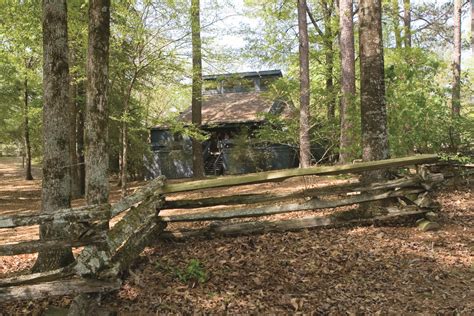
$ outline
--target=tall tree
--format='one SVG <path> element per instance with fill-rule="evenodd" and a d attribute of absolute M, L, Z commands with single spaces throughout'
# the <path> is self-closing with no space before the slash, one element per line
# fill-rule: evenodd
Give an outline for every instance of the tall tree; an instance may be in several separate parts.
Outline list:
<path fill-rule="evenodd" d="M 404 28 L 404 43 L 405 47 L 411 47 L 412 45 L 412 41 L 411 20 L 411 5 L 410 0 L 404 0 Z"/>
<path fill-rule="evenodd" d="M 453 70 L 452 93 L 452 112 L 453 116 L 460 116 L 461 88 L 461 9 L 462 5 L 461 0 L 454 0 L 454 42 L 453 61 L 452 66 Z"/>
<path fill-rule="evenodd" d="M 400 23 L 399 12 L 400 14 L 399 1 L 397 0 L 392 0 L 391 5 L 391 16 L 393 27 L 395 37 L 396 47 L 397 48 L 401 48 L 402 46 L 402 37 L 400 27 Z"/>
<path fill-rule="evenodd" d="M 359 38 L 361 104 L 361 122 L 362 142 L 363 160 L 367 161 L 385 159 L 389 158 L 389 151 L 387 127 L 387 118 L 385 100 L 384 67 L 381 10 L 381 0 L 361 0 L 359 6 L 359 21 L 360 25 Z M 378 172 L 367 174 L 368 177 L 373 178 L 383 177 L 383 173 Z"/>
<path fill-rule="evenodd" d="M 353 20 L 353 0 L 340 0 L 340 10 L 339 14 L 340 22 L 340 39 L 341 61 L 341 90 L 340 117 L 341 123 L 339 163 L 349 163 L 354 157 L 352 148 L 354 147 L 354 136 L 352 122 L 350 114 L 354 105 L 355 94 L 356 90 L 355 81 L 355 52 L 354 43 Z"/>
<path fill-rule="evenodd" d="M 58 210 L 70 207 L 70 171 L 69 140 L 68 136 L 69 130 L 68 92 L 69 83 L 67 19 L 67 13 L 66 0 L 43 0 L 43 101 L 44 105 L 43 112 L 43 141 L 44 147 L 42 193 L 42 212 L 53 213 Z M 55 269 L 68 264 L 74 260 L 71 248 L 53 248 L 40 252 L 33 268 L 35 272 Z M 64 234 L 63 225 L 53 224 L 41 224 L 40 229 L 40 239 L 46 239 L 57 238 Z"/>
<path fill-rule="evenodd" d="M 309 18 L 315 29 L 319 38 L 320 38 L 324 53 L 325 82 L 327 101 L 326 103 L 327 115 L 328 120 L 332 121 L 335 119 L 336 97 L 334 86 L 334 57 L 335 53 L 334 46 L 334 41 L 337 32 L 333 32 L 333 18 L 335 6 L 335 0 L 320 0 L 319 3 L 321 9 L 324 28 L 319 27 L 318 22 L 311 12 L 308 6 L 306 7 Z"/>
<path fill-rule="evenodd" d="M 298 0 L 297 8 L 298 14 L 299 60 L 300 86 L 300 102 L 299 135 L 300 157 L 300 167 L 305 168 L 310 166 L 311 156 L 309 130 L 310 129 L 309 122 L 310 83 L 309 76 L 309 53 L 308 36 L 306 12 L 307 12 L 307 5 L 306 0 Z"/>
<path fill-rule="evenodd" d="M 192 37 L 192 122 L 195 127 L 200 128 L 202 121 L 202 67 L 201 44 L 200 7 L 200 0 L 191 0 L 191 15 Z M 204 178 L 204 168 L 202 148 L 201 142 L 198 139 L 192 138 L 193 164 L 193 174 L 194 178 Z"/>
<path fill-rule="evenodd" d="M 331 121 L 335 119 L 336 97 L 334 91 L 334 79 L 333 81 L 334 73 L 334 54 L 335 56 L 334 47 L 334 34 L 332 24 L 333 14 L 335 6 L 334 0 L 322 0 L 321 5 L 323 14 L 324 28 L 324 35 L 323 39 L 325 50 L 325 65 L 326 69 L 325 73 L 326 79 L 326 92 L 328 96 L 327 113 L 327 118 Z"/>
<path fill-rule="evenodd" d="M 110 27 L 110 0 L 89 0 L 89 9 L 88 14 L 89 18 L 88 39 L 87 72 L 87 96 L 85 116 L 85 161 L 86 183 L 86 199 L 88 204 L 92 204 L 107 203 L 109 194 L 108 171 L 108 155 L 107 146 L 108 124 L 108 101 L 107 97 L 108 75 L 109 49 Z"/>

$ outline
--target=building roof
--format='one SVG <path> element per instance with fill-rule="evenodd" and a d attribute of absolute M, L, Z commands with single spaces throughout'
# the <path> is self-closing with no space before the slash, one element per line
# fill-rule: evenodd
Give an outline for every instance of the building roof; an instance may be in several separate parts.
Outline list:
<path fill-rule="evenodd" d="M 219 78 L 225 78 L 229 77 L 244 78 L 256 77 L 275 76 L 279 77 L 283 76 L 281 70 L 266 70 L 264 71 L 243 72 L 239 73 L 231 73 L 221 74 L 205 75 L 203 76 L 203 80 L 215 80 Z"/>
<path fill-rule="evenodd" d="M 272 101 L 263 97 L 261 93 L 257 92 L 251 92 L 247 93 L 230 93 L 210 95 L 203 96 L 202 111 L 202 125 L 213 125 L 233 123 L 256 122 L 263 121 L 262 113 L 270 113 L 275 108 L 276 104 Z M 191 108 L 189 108 L 180 115 L 181 119 L 185 122 L 191 122 Z"/>

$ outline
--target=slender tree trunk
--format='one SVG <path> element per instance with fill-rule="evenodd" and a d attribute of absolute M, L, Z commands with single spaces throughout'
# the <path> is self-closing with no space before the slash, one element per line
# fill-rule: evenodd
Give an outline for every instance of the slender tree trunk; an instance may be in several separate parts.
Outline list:
<path fill-rule="evenodd" d="M 387 126 L 387 118 L 385 100 L 384 69 L 381 11 L 381 0 L 360 0 L 359 15 L 360 30 L 359 34 L 361 91 L 361 121 L 363 160 L 367 161 L 385 159 L 389 158 L 389 152 Z M 365 179 L 383 178 L 383 173 L 379 172 L 372 172 L 365 175 Z"/>
<path fill-rule="evenodd" d="M 29 96 L 28 89 L 28 82 L 27 75 L 25 75 L 24 84 L 24 139 L 25 147 L 26 161 L 25 180 L 33 180 L 32 172 L 31 167 L 31 148 L 29 132 L 29 109 L 28 100 Z"/>
<path fill-rule="evenodd" d="M 127 158 L 128 152 L 128 119 L 129 105 L 132 91 L 134 83 L 136 79 L 136 72 L 127 89 L 124 104 L 123 116 L 122 125 L 122 149 L 121 172 L 121 194 L 124 198 L 127 194 L 127 189 L 128 181 L 127 177 L 128 173 L 128 168 L 127 164 L 128 162 Z"/>
<path fill-rule="evenodd" d="M 309 66 L 309 50 L 307 24 L 306 9 L 307 7 L 306 0 L 298 0 L 298 15 L 299 37 L 300 87 L 300 123 L 299 130 L 300 152 L 300 167 L 305 168 L 310 166 L 311 156 L 310 148 L 309 125 L 309 119 L 310 115 L 309 111 L 310 93 Z"/>
<path fill-rule="evenodd" d="M 471 0 L 471 45 L 472 53 L 474 56 L 474 0 Z"/>
<path fill-rule="evenodd" d="M 200 128 L 202 123 L 202 115 L 201 111 L 202 107 L 202 67 L 201 44 L 201 37 L 200 33 L 201 29 L 200 24 L 200 0 L 192 0 L 191 5 L 192 44 L 192 61 L 193 65 L 192 86 L 192 122 L 195 127 Z M 192 139 L 193 157 L 193 174 L 194 178 L 204 178 L 204 166 L 202 149 L 202 145 L 200 141 L 196 139 Z"/>
<path fill-rule="evenodd" d="M 333 38 L 334 36 L 332 28 L 332 15 L 334 7 L 334 0 L 327 0 L 322 2 L 323 8 L 324 32 L 324 40 L 323 38 L 325 49 L 325 63 L 326 71 L 325 69 L 326 83 L 326 92 L 328 97 L 327 102 L 327 116 L 328 120 L 332 122 L 335 118 L 336 98 L 334 91 L 333 73 L 334 69 L 334 53 Z"/>
<path fill-rule="evenodd" d="M 460 80 L 461 76 L 461 7 L 462 5 L 461 0 L 454 0 L 454 41 L 453 64 L 452 98 L 452 115 L 456 117 L 460 115 L 461 99 L 461 84 Z"/>
<path fill-rule="evenodd" d="M 392 21 L 394 29 L 395 40 L 396 44 L 396 48 L 401 48 L 402 46 L 402 37 L 401 35 L 399 14 L 400 12 L 399 1 L 397 0 L 392 0 Z"/>
<path fill-rule="evenodd" d="M 70 177 L 69 134 L 70 114 L 68 110 L 68 95 L 69 79 L 67 35 L 67 13 L 66 0 L 43 0 L 43 101 L 44 105 L 43 112 L 43 141 L 44 147 L 42 193 L 42 212 L 53 213 L 57 210 L 70 207 Z M 37 260 L 33 268 L 33 272 L 38 272 L 55 269 L 71 263 L 74 259 L 71 248 L 55 248 L 39 252 Z M 41 224 L 40 229 L 40 238 L 43 239 L 64 237 L 64 224 Z"/>
<path fill-rule="evenodd" d="M 98 204 L 107 202 L 109 194 L 108 169 L 108 163 L 109 159 L 107 146 L 108 132 L 108 104 L 107 100 L 110 24 L 110 0 L 89 0 L 89 32 L 87 66 L 87 96 L 85 118 L 85 145 L 86 199 L 88 204 Z"/>
<path fill-rule="evenodd" d="M 76 139 L 77 146 L 76 147 L 76 151 L 78 167 L 78 178 L 79 192 L 82 197 L 85 193 L 85 170 L 84 133 L 84 128 L 85 114 L 84 116 L 85 108 L 85 97 L 84 84 L 80 83 L 77 90 L 78 92 L 77 98 L 78 102 L 78 109 L 76 119 L 76 124 L 77 128 Z"/>
<path fill-rule="evenodd" d="M 325 53 L 326 69 L 326 92 L 328 96 L 327 111 L 327 117 L 330 122 L 334 121 L 335 117 L 336 100 L 334 90 L 333 74 L 334 66 L 334 51 L 331 42 L 330 50 Z"/>
<path fill-rule="evenodd" d="M 404 0 L 404 43 L 405 47 L 411 47 L 412 45 L 411 23 L 411 7 L 410 0 Z"/>
<path fill-rule="evenodd" d="M 77 198 L 81 196 L 79 179 L 79 175 L 78 160 L 76 152 L 76 127 L 77 105 L 77 85 L 72 76 L 69 88 L 69 109 L 70 115 L 69 130 L 70 150 L 69 154 L 71 158 L 71 197 L 72 199 Z M 74 55 L 71 51 L 70 58 L 70 62 L 72 66 L 74 63 Z"/>
<path fill-rule="evenodd" d="M 340 38 L 341 60 L 341 92 L 342 94 L 340 108 L 341 129 L 340 136 L 340 147 L 339 162 L 343 164 L 352 161 L 354 157 L 353 149 L 354 145 L 354 135 L 351 117 L 350 113 L 353 112 L 356 91 L 355 80 L 355 52 L 354 43 L 353 20 L 352 11 L 353 13 L 353 0 L 340 0 Z"/>

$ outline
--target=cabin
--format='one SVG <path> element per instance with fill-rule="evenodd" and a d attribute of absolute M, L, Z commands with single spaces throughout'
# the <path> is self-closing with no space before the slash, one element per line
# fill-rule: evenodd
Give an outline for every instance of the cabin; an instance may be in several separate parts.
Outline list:
<path fill-rule="evenodd" d="M 264 93 L 274 81 L 283 76 L 279 69 L 267 71 L 211 75 L 203 76 L 202 129 L 209 134 L 209 139 L 203 143 L 203 156 L 206 175 L 242 174 L 266 170 L 284 169 L 293 167 L 298 165 L 297 153 L 294 147 L 278 144 L 254 144 L 250 141 L 265 121 L 265 113 L 280 115 L 290 118 L 294 112 L 290 104 L 281 100 L 271 100 Z M 175 133 L 165 126 L 156 126 L 151 128 L 150 138 L 153 155 L 152 161 L 147 163 L 148 175 L 151 179 L 162 174 L 170 179 L 192 177 L 192 143 L 190 138 L 186 135 Z M 191 107 L 179 115 L 178 119 L 185 124 L 191 124 Z"/>

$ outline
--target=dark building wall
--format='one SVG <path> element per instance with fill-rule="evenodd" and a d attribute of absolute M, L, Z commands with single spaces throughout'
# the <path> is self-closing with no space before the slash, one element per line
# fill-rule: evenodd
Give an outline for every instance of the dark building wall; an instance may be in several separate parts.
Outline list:
<path fill-rule="evenodd" d="M 298 163 L 296 149 L 286 145 L 250 146 L 244 148 L 234 146 L 232 140 L 226 140 L 222 149 L 223 168 L 224 174 L 242 174 L 268 170 L 285 169 L 295 167 Z M 192 168 L 192 159 L 191 140 L 187 137 L 182 137 L 178 135 L 173 135 L 170 131 L 162 130 L 151 130 L 151 144 L 153 152 L 152 161 L 145 161 L 148 172 L 147 178 L 154 178 L 160 175 L 163 175 L 170 179 L 185 178 L 193 177 Z M 207 148 L 206 143 L 203 147 Z M 229 129 L 223 129 L 225 132 Z M 206 149 L 204 153 L 206 156 Z"/>

